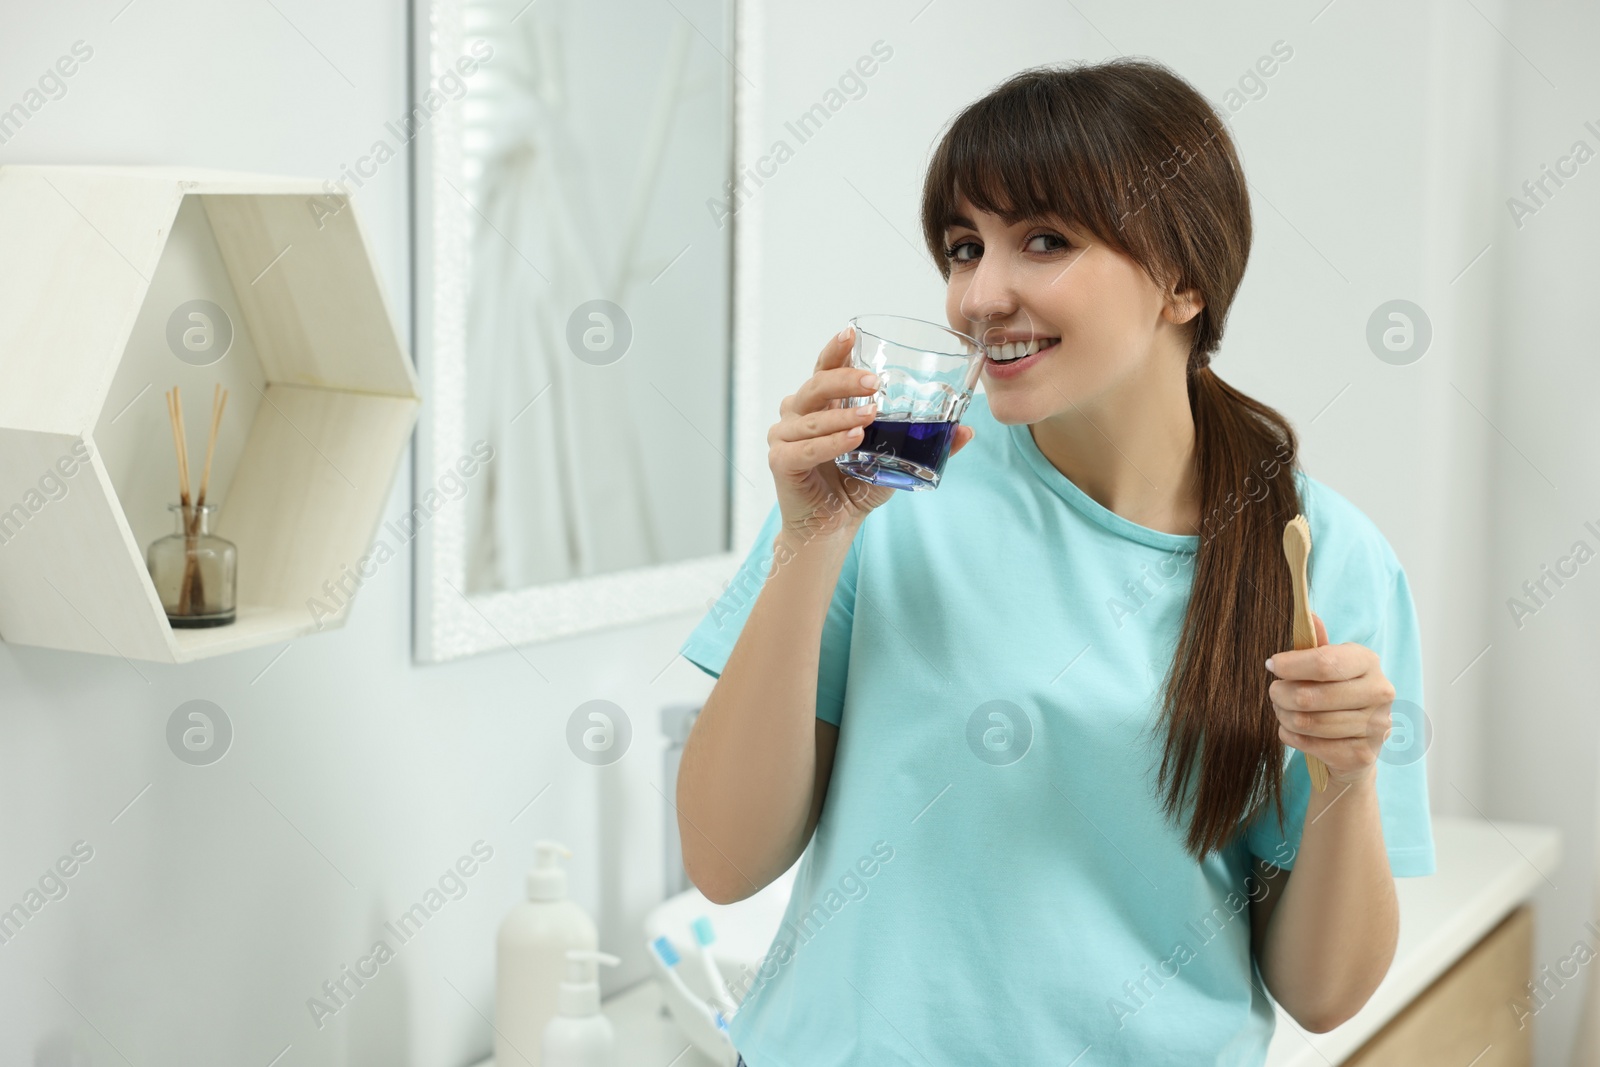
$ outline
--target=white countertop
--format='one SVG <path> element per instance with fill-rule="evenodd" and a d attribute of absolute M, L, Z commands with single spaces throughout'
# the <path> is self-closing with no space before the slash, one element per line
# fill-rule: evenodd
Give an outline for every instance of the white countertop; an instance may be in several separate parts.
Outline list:
<path fill-rule="evenodd" d="M 1395 958 L 1386 977 L 1362 1011 L 1345 1024 L 1323 1035 L 1305 1032 L 1280 1008 L 1267 1067 L 1325 1067 L 1341 1063 L 1558 870 L 1561 857 L 1560 832 L 1546 827 L 1500 821 L 1439 817 L 1434 819 L 1437 871 L 1432 877 L 1396 879 L 1401 928 Z M 713 1062 L 691 1046 L 663 1010 L 657 983 L 651 978 L 605 1000 L 604 1010 L 617 1030 L 620 1067 L 714 1067 Z M 484 1060 L 475 1067 L 493 1067 L 492 1060 Z"/>

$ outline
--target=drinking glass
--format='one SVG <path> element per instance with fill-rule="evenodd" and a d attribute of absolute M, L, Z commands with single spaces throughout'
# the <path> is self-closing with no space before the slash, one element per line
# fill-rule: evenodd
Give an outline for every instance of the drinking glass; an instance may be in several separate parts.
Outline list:
<path fill-rule="evenodd" d="M 860 445 L 834 460 L 844 474 L 879 485 L 906 490 L 925 490 L 937 488 L 960 421 L 983 369 L 985 348 L 978 340 L 942 325 L 897 315 L 873 314 L 850 319 L 855 332 L 850 365 L 873 373 L 879 378 L 879 390 L 872 395 L 845 397 L 842 406 L 854 407 L 877 401 L 878 413 L 866 427 Z"/>

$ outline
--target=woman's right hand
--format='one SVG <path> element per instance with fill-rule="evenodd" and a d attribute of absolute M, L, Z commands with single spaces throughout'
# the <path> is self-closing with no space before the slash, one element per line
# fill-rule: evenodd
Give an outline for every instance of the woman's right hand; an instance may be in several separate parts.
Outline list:
<path fill-rule="evenodd" d="M 860 444 L 865 427 L 876 416 L 876 404 L 842 407 L 842 397 L 871 395 L 879 388 L 871 373 L 849 365 L 854 327 L 847 327 L 823 346 L 811 377 L 780 403 L 780 420 L 768 431 L 769 465 L 774 476 L 783 527 L 807 539 L 841 533 L 851 537 L 866 515 L 889 499 L 897 490 L 853 478 L 840 471 L 833 460 Z M 952 456 L 971 439 L 975 431 L 960 425 L 951 452 Z"/>

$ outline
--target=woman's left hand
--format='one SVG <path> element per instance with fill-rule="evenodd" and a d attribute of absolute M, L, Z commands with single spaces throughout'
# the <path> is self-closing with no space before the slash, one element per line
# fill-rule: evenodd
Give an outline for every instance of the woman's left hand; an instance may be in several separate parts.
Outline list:
<path fill-rule="evenodd" d="M 1351 785 L 1375 776 L 1378 755 L 1391 730 L 1391 706 L 1396 691 L 1383 672 L 1376 652 L 1352 641 L 1330 646 L 1323 621 L 1313 612 L 1318 647 L 1276 653 L 1266 662 L 1277 679 L 1269 685 L 1269 695 L 1280 722 L 1279 737 L 1287 744 L 1327 764 L 1331 781 Z"/>

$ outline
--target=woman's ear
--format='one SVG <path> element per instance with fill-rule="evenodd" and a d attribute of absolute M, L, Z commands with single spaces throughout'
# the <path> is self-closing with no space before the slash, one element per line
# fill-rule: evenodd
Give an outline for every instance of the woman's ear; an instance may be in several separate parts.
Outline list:
<path fill-rule="evenodd" d="M 1176 290 L 1176 281 L 1168 292 L 1166 305 L 1163 309 L 1163 316 L 1177 326 L 1188 322 L 1197 315 L 1205 307 L 1205 301 L 1197 288 L 1192 287 L 1181 291 Z"/>

